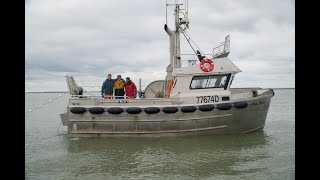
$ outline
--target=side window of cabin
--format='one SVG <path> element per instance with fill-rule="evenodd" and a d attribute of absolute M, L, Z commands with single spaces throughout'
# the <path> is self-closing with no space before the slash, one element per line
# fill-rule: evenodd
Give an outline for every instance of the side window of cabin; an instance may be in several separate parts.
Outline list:
<path fill-rule="evenodd" d="M 190 89 L 198 89 L 215 88 L 224 88 L 227 84 L 228 79 L 228 75 L 211 75 L 207 76 L 194 76 L 190 84 Z"/>

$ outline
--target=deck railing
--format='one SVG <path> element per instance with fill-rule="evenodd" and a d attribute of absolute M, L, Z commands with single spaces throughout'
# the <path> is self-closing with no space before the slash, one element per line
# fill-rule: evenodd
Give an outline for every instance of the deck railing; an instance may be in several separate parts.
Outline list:
<path fill-rule="evenodd" d="M 223 54 L 229 53 L 230 51 L 230 36 L 228 35 L 225 39 L 225 41 L 223 42 L 218 46 L 213 49 L 213 57 L 215 57 L 219 56 Z"/>
<path fill-rule="evenodd" d="M 128 96 L 110 96 L 110 98 L 105 98 L 100 95 L 71 95 L 72 98 L 93 98 L 108 99 L 132 99 Z"/>
<path fill-rule="evenodd" d="M 181 67 L 184 67 L 196 64 L 199 64 L 200 62 L 198 56 L 198 54 L 182 54 L 180 55 L 181 59 Z M 213 59 L 211 58 L 213 58 L 213 54 L 201 54 L 201 56 L 205 56 L 205 58 Z"/>

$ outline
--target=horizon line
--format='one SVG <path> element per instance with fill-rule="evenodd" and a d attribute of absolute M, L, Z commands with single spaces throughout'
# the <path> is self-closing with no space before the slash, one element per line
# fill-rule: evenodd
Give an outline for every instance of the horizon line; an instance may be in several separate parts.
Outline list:
<path fill-rule="evenodd" d="M 25 91 L 25 93 L 68 93 L 68 91 Z M 284 88 L 269 88 L 272 89 L 295 89 L 295 87 L 291 88 L 293 87 L 286 87 Z M 93 92 L 101 92 L 99 91 L 90 91 Z"/>

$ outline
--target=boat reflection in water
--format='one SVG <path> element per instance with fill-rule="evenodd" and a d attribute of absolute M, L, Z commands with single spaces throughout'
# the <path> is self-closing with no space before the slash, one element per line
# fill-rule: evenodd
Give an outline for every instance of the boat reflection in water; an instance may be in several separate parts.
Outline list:
<path fill-rule="evenodd" d="M 72 159 L 76 159 L 80 155 L 82 160 L 84 157 L 90 165 L 90 168 L 94 167 L 94 172 L 117 175 L 125 173 L 150 173 L 157 177 L 166 174 L 173 174 L 175 177 L 180 176 L 208 177 L 214 175 L 218 175 L 222 172 L 229 175 L 237 175 L 241 173 L 260 171 L 263 168 L 259 162 L 266 161 L 270 156 L 267 148 L 270 146 L 271 138 L 262 131 L 239 135 L 210 135 L 187 137 L 136 138 L 110 138 L 107 140 L 103 138 L 65 138 L 68 148 L 68 152 L 72 155 Z"/>

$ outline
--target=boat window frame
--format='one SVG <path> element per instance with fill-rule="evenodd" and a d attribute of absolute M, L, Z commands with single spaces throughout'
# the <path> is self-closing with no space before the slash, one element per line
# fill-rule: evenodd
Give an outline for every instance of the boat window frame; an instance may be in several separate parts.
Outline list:
<path fill-rule="evenodd" d="M 172 88 L 174 88 L 177 82 L 177 78 L 175 78 L 174 81 Z"/>
<path fill-rule="evenodd" d="M 231 73 L 227 73 L 229 74 L 223 74 L 215 75 L 211 74 L 205 75 L 193 76 L 190 83 L 189 88 L 190 90 L 205 89 L 211 89 L 224 88 L 224 90 L 226 90 L 229 84 L 230 79 L 231 75 Z M 213 87 L 197 88 L 192 88 L 191 85 L 195 77 L 197 78 L 202 77 L 211 77 L 209 76 L 220 77 L 218 76 L 222 77 L 226 76 L 227 78 L 225 83 L 223 87 Z"/>

